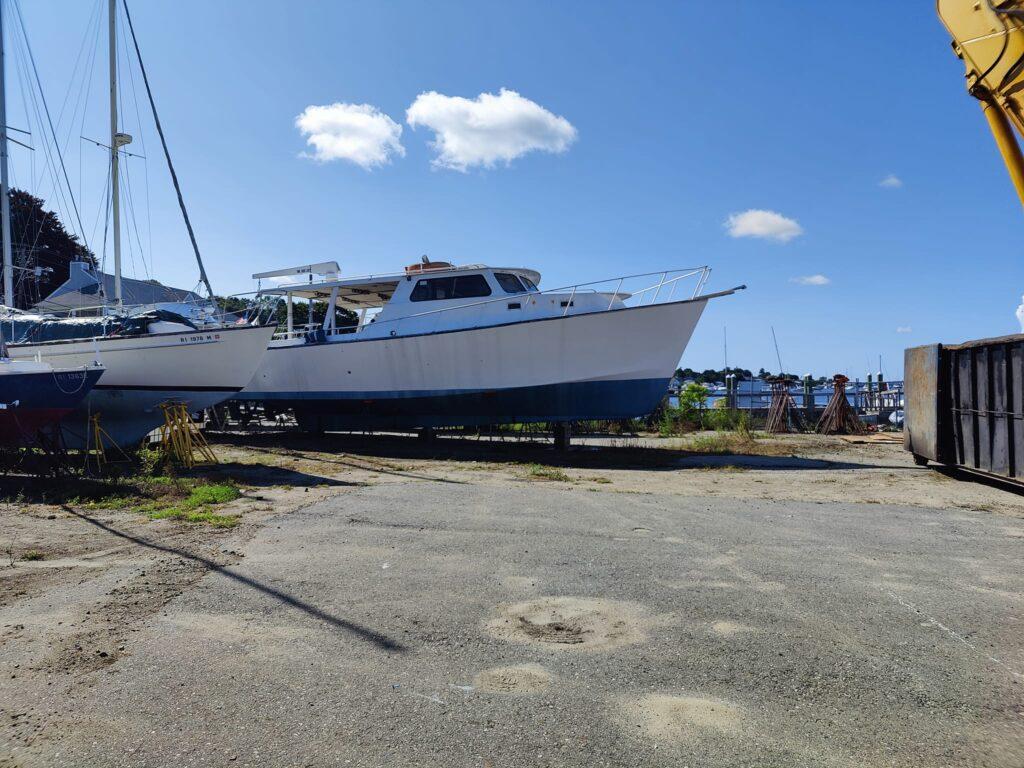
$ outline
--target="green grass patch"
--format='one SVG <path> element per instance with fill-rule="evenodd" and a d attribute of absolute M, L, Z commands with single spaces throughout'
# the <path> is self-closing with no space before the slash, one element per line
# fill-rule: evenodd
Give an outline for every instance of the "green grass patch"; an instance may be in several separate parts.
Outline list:
<path fill-rule="evenodd" d="M 536 463 L 526 465 L 527 475 L 531 478 L 545 481 L 566 482 L 570 482 L 570 478 L 565 472 L 558 468 L 541 465 Z"/>
<path fill-rule="evenodd" d="M 712 434 L 699 434 L 680 441 L 679 448 L 689 452 L 715 455 L 741 455 L 786 456 L 792 454 L 792 447 L 785 442 L 773 439 L 767 439 L 757 433 L 749 432 L 717 432 Z"/>
<path fill-rule="evenodd" d="M 187 508 L 194 508 L 206 505 L 223 504 L 237 499 L 242 495 L 235 486 L 228 484 L 197 485 L 181 504 Z"/>
<path fill-rule="evenodd" d="M 22 554 L 21 560 L 26 561 L 40 561 L 45 559 L 45 553 L 35 549 L 31 549 Z"/>
<path fill-rule="evenodd" d="M 190 488 L 187 495 L 183 497 L 170 494 L 139 507 L 139 511 L 145 513 L 151 520 L 170 519 L 191 523 L 200 523 L 222 528 L 229 528 L 237 525 L 240 519 L 238 515 L 226 515 L 217 513 L 212 508 L 238 499 L 242 494 L 234 485 L 222 483 L 198 485 Z"/>

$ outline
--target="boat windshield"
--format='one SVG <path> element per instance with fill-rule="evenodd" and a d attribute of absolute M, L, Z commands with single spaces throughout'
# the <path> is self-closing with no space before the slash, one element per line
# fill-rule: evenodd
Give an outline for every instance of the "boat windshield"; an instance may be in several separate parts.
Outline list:
<path fill-rule="evenodd" d="M 506 293 L 513 294 L 525 293 L 527 289 L 524 286 L 519 277 L 511 273 L 503 272 L 495 272 L 494 276 L 501 287 Z"/>

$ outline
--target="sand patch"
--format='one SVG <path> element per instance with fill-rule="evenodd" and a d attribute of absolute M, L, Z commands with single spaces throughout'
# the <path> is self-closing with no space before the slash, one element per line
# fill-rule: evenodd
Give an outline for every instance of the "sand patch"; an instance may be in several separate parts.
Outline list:
<path fill-rule="evenodd" d="M 704 560 L 708 568 L 724 568 L 729 567 L 735 564 L 737 560 L 736 555 L 722 554 Z"/>
<path fill-rule="evenodd" d="M 723 637 L 728 637 L 748 632 L 754 631 L 753 628 L 739 623 L 726 620 L 722 620 L 711 623 L 711 628 L 714 633 Z"/>
<path fill-rule="evenodd" d="M 651 623 L 643 607 L 633 603 L 581 597 L 544 597 L 529 601 L 501 607 L 498 616 L 485 624 L 486 630 L 497 638 L 516 643 L 538 643 L 554 649 L 577 650 L 608 650 L 646 640 L 645 627 Z"/>
<path fill-rule="evenodd" d="M 507 576 L 502 579 L 503 586 L 510 591 L 531 594 L 538 592 L 538 580 L 532 577 L 518 576 Z"/>
<path fill-rule="evenodd" d="M 737 705 L 720 699 L 692 696 L 679 696 L 667 694 L 648 694 L 637 699 L 629 700 L 623 704 L 623 713 L 627 723 L 643 732 L 647 737 L 655 740 L 680 742 L 693 740 L 710 735 L 734 735 L 740 731 L 743 723 L 743 710 Z"/>
<path fill-rule="evenodd" d="M 482 671 L 474 678 L 473 685 L 476 690 L 492 693 L 519 694 L 530 694 L 543 692 L 548 689 L 553 677 L 541 666 L 534 664 L 517 665 L 493 668 Z"/>
<path fill-rule="evenodd" d="M 761 592 L 780 592 L 786 590 L 787 588 L 785 584 L 779 582 L 769 581 L 760 581 L 751 585 L 754 590 Z"/>
<path fill-rule="evenodd" d="M 657 582 L 671 589 L 684 590 L 703 588 L 731 590 L 738 589 L 742 586 L 739 583 L 726 581 L 706 581 L 698 579 L 668 580 L 659 579 Z"/>

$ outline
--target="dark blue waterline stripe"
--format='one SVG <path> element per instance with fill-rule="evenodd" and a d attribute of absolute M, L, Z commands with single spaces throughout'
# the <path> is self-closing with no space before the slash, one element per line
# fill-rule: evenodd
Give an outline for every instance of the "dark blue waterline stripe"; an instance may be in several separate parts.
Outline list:
<path fill-rule="evenodd" d="M 193 386 L 155 385 L 96 385 L 93 389 L 100 390 L 150 391 L 175 391 L 198 392 L 240 392 L 243 387 Z"/>
<path fill-rule="evenodd" d="M 578 382 L 492 390 L 440 390 L 405 392 L 355 392 L 319 393 L 299 392 L 249 393 L 238 399 L 261 400 L 272 407 L 293 409 L 301 427 L 310 430 L 368 428 L 378 429 L 453 426 L 472 426 L 485 424 L 548 421 L 574 421 L 596 419 L 622 419 L 645 415 L 653 410 L 665 395 L 669 382 L 667 378 Z"/>

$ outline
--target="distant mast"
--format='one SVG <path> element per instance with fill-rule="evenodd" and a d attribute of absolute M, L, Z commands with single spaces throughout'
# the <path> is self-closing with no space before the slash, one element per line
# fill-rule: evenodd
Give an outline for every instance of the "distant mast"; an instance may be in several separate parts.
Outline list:
<path fill-rule="evenodd" d="M 110 143 L 112 222 L 114 258 L 114 300 L 119 310 L 123 308 L 121 253 L 121 245 L 119 187 L 119 152 L 121 147 L 131 143 L 132 136 L 118 132 L 117 74 L 116 19 L 117 0 L 108 0 L 109 18 L 109 60 L 110 82 Z"/>
<path fill-rule="evenodd" d="M 0 0 L 0 199 L 0 234 L 2 238 L 3 304 L 14 308 L 15 302 L 13 283 L 13 269 L 9 191 L 8 148 L 6 103 L 5 54 L 3 38 L 3 2 Z M 0 338 L 0 356 L 2 353 L 2 338 Z"/>

